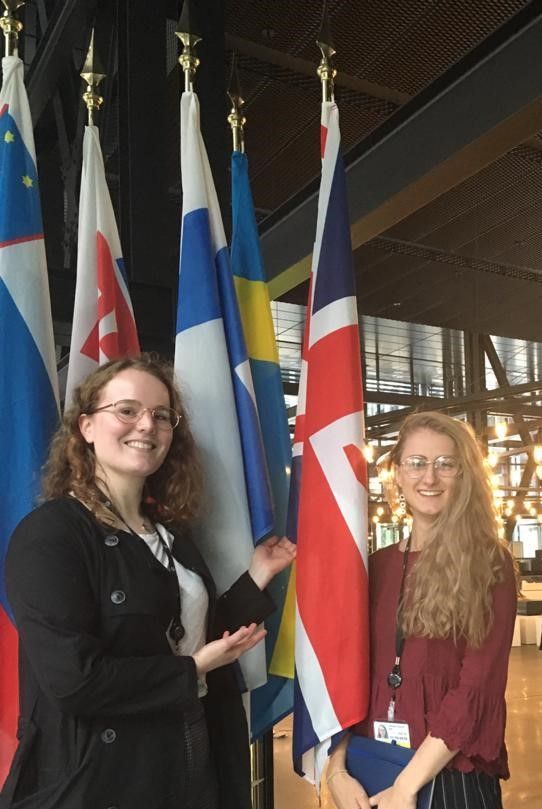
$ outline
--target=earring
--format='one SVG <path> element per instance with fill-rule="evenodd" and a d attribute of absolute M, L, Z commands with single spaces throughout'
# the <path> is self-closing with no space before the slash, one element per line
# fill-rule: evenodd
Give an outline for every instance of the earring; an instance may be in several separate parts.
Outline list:
<path fill-rule="evenodd" d="M 397 511 L 399 516 L 403 517 L 406 516 L 407 512 L 406 499 L 403 493 L 404 492 L 400 492 L 398 497 L 399 505 Z"/>

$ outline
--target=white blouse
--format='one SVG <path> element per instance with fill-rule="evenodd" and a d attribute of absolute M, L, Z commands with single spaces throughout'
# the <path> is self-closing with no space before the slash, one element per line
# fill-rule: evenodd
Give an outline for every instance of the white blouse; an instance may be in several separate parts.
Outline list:
<path fill-rule="evenodd" d="M 205 645 L 207 634 L 207 621 L 209 601 L 207 590 L 201 577 L 193 571 L 187 569 L 174 558 L 174 564 L 179 584 L 182 612 L 181 621 L 186 633 L 178 644 L 172 643 L 168 634 L 168 639 L 173 652 L 178 655 L 191 656 Z M 156 558 L 166 567 L 168 566 L 168 556 L 156 532 L 140 534 Z M 155 528 L 171 550 L 173 542 L 173 537 L 164 526 L 158 523 Z M 207 687 L 205 675 L 201 675 L 198 679 L 198 696 L 202 698 L 207 692 Z"/>

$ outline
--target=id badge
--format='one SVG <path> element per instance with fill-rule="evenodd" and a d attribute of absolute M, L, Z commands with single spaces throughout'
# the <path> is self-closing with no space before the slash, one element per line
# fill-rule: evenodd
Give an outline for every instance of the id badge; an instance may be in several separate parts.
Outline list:
<path fill-rule="evenodd" d="M 394 743 L 402 747 L 411 748 L 409 727 L 407 723 L 403 722 L 379 720 L 375 720 L 373 723 L 374 739 L 380 741 L 391 744 Z"/>

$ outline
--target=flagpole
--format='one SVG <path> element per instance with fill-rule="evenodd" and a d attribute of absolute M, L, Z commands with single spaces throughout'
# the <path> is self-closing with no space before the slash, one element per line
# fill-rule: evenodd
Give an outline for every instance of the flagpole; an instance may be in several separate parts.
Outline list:
<path fill-rule="evenodd" d="M 92 31 L 88 52 L 80 74 L 86 88 L 82 94 L 88 113 L 88 123 L 84 128 L 81 179 L 78 210 L 77 257 L 76 278 L 69 363 L 66 384 L 65 407 L 69 407 L 75 390 L 85 377 L 105 362 L 125 357 L 134 357 L 140 355 L 140 347 L 116 220 L 106 179 L 99 130 L 94 120 L 104 101 L 97 88 L 106 76 L 95 46 L 95 32 Z"/>
<path fill-rule="evenodd" d="M 333 67 L 332 58 L 337 53 L 333 45 L 327 9 L 327 2 L 324 3 L 322 22 L 319 34 L 316 43 L 321 52 L 322 56 L 321 60 L 316 72 L 320 79 L 322 88 L 322 102 L 334 102 L 334 80 L 338 71 Z"/>
<path fill-rule="evenodd" d="M 231 102 L 232 107 L 227 119 L 231 129 L 233 145 L 233 151 L 245 153 L 244 130 L 244 126 L 246 119 L 243 114 L 242 109 L 244 105 L 238 72 L 236 55 L 234 51 L 232 59 L 232 65 L 229 86 L 227 92 Z"/>
<path fill-rule="evenodd" d="M 0 19 L 0 26 L 4 34 L 5 42 L 5 56 L 18 56 L 18 37 L 23 28 L 23 24 L 14 16 L 16 11 L 25 4 L 25 0 L 2 0 L 5 9 Z"/>
<path fill-rule="evenodd" d="M 183 70 L 185 79 L 185 83 L 184 92 L 193 92 L 193 81 L 200 62 L 199 58 L 195 55 L 195 46 L 203 40 L 197 31 L 197 24 L 193 7 L 191 0 L 184 0 L 182 11 L 175 34 L 183 44 L 183 50 L 178 60 Z"/>
<path fill-rule="evenodd" d="M 272 809 L 273 803 L 273 735 L 272 730 L 267 732 L 262 739 L 258 739 L 250 743 L 251 799 L 253 809 Z M 237 67 L 236 53 L 233 53 L 230 78 L 227 94 L 232 104 L 227 120 L 230 126 L 232 135 L 232 148 L 234 152 L 245 153 L 244 130 L 245 118 L 242 112 L 242 108 L 244 104 Z M 248 707 L 248 713 L 252 709 Z"/>
<path fill-rule="evenodd" d="M 333 85 L 335 69 L 331 61 L 335 53 L 324 3 L 322 25 L 316 42 L 323 56 L 317 71 L 322 87 L 321 144 L 322 170 L 307 312 L 294 450 L 301 481 L 297 523 L 296 600 L 301 621 L 297 621 L 295 638 L 297 679 L 293 743 L 295 770 L 319 786 L 332 739 L 337 732 L 365 718 L 369 697 L 369 633 L 367 568 L 367 487 L 362 450 L 363 408 L 359 334 L 344 164 L 341 157 L 339 120 Z M 355 624 L 345 625 L 336 609 L 339 602 L 344 609 L 345 598 L 349 603 L 347 611 Z M 351 452 L 348 463 L 338 468 L 337 459 Z M 314 316 L 326 312 L 318 322 L 317 335 L 313 334 Z M 320 402 L 326 397 L 326 415 L 323 419 Z M 345 682 L 356 683 L 356 688 L 344 691 Z M 324 616 L 321 605 L 324 601 L 330 608 Z M 317 509 L 314 502 L 314 491 L 319 492 Z M 341 356 L 340 368 L 335 362 L 339 351 Z M 330 372 L 337 375 L 330 382 Z M 328 622 L 323 634 L 323 620 Z"/>
<path fill-rule="evenodd" d="M 94 28 L 91 35 L 90 43 L 85 62 L 80 76 L 87 83 L 87 87 L 82 97 L 87 107 L 88 115 L 88 126 L 94 126 L 94 111 L 98 111 L 101 107 L 104 99 L 97 91 L 99 85 L 106 76 L 100 69 L 94 46 Z"/>

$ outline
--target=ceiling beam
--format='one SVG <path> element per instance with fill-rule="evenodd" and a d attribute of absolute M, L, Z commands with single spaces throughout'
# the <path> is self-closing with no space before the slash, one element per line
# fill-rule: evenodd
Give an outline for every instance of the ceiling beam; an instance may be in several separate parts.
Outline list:
<path fill-rule="evenodd" d="M 500 387 L 490 390 L 448 400 L 437 397 L 419 397 L 407 396 L 405 401 L 402 394 L 375 392 L 367 392 L 364 400 L 382 404 L 389 404 L 406 405 L 402 410 L 392 411 L 371 416 L 366 419 L 366 426 L 379 425 L 400 421 L 415 410 L 425 410 L 436 409 L 459 412 L 483 407 L 486 410 L 490 410 L 494 407 L 499 408 L 502 413 L 502 400 L 509 400 L 511 396 L 542 389 L 542 381 L 535 381 L 512 386 Z"/>
<path fill-rule="evenodd" d="M 490 335 L 482 334 L 479 337 L 484 352 L 488 359 L 496 379 L 500 387 L 504 389 L 511 387 L 508 378 L 507 373 L 493 343 Z M 515 421 L 521 440 L 525 443 L 530 443 L 531 438 L 528 427 L 524 420 L 524 416 L 520 413 L 516 413 L 514 421 Z"/>
<path fill-rule="evenodd" d="M 529 5 L 448 71 L 389 118 L 346 156 L 347 178 L 353 249 L 357 248 L 474 174 L 542 129 L 542 73 L 539 69 L 539 44 L 542 39 L 542 12 L 538 3 Z M 279 297 L 307 278 L 309 273 L 317 211 L 318 188 L 313 183 L 305 196 L 283 206 L 263 228 L 261 243 L 272 297 Z"/>
<path fill-rule="evenodd" d="M 91 26 L 92 21 L 100 0 L 66 0 L 56 3 L 27 74 L 26 82 L 33 123 L 35 126 L 48 102 L 57 90 L 60 77 L 63 71 L 70 66 L 73 70 L 73 50 L 75 46 L 80 46 Z"/>
<path fill-rule="evenodd" d="M 315 46 L 315 58 L 314 62 L 277 50 L 238 36 L 225 33 L 225 44 L 226 48 L 268 64 L 283 68 L 291 72 L 311 77 L 317 80 L 318 52 Z M 411 97 L 410 95 L 352 75 L 338 70 L 334 81 L 336 86 L 343 87 L 376 98 L 388 101 L 398 106 L 405 104 Z M 340 61 L 340 54 L 337 61 Z"/>

